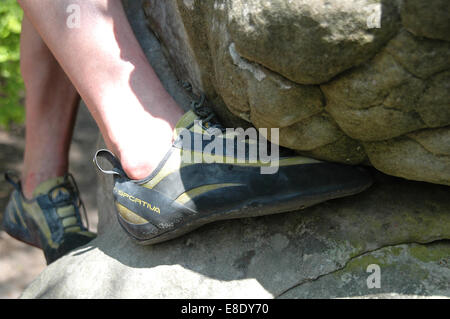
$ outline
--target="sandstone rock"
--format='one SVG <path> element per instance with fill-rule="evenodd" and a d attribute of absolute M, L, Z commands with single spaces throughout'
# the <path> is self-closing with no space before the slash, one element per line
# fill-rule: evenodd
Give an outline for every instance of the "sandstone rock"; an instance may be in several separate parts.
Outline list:
<path fill-rule="evenodd" d="M 402 7 L 401 14 L 403 25 L 410 31 L 416 35 L 436 39 L 450 41 L 450 35 L 448 31 L 450 28 L 450 20 L 448 14 L 450 11 L 450 3 L 445 0 L 434 0 L 425 2 L 420 0 L 404 0 Z"/>
<path fill-rule="evenodd" d="M 337 271 L 319 278 L 312 282 L 306 282 L 295 287 L 284 294 L 281 298 L 344 298 L 364 296 L 368 298 L 416 298 L 420 295 L 435 298 L 447 297 L 450 290 L 450 273 L 449 269 L 450 259 L 450 244 L 445 242 L 439 242 L 428 245 L 411 244 L 386 247 L 379 250 L 362 255 L 349 261 L 343 269 Z M 371 285 L 369 296 L 367 295 L 368 287 L 367 283 L 368 277 L 374 273 L 373 265 L 379 266 L 380 276 L 379 287 Z"/>
<path fill-rule="evenodd" d="M 99 211 L 98 237 L 87 246 L 79 248 L 49 266 L 23 293 L 22 298 L 263 298 L 346 297 L 378 298 L 427 297 L 450 297 L 449 276 L 450 278 L 448 240 L 450 236 L 450 202 L 448 187 L 419 182 L 411 182 L 385 175 L 373 170 L 376 182 L 371 188 L 359 195 L 330 201 L 301 211 L 262 217 L 226 221 L 210 224 L 180 238 L 152 246 L 138 246 L 126 235 L 116 220 L 111 191 L 112 181 L 110 176 L 99 175 L 98 203 Z M 126 2 L 128 10 L 132 15 L 132 25 L 140 38 L 148 57 L 171 94 L 181 102 L 184 98 L 183 91 L 167 68 L 156 41 L 151 35 L 143 31 L 137 1 Z M 408 134 L 409 139 L 438 155 L 448 153 L 447 132 L 422 131 Z M 367 267 L 371 264 L 378 264 L 381 270 L 381 289 L 369 289 L 367 285 Z M 337 150 L 330 149 L 328 156 L 332 156 Z"/>
<path fill-rule="evenodd" d="M 377 141 L 389 139 L 415 130 L 422 129 L 425 125 L 415 109 L 416 102 L 425 88 L 425 83 L 406 72 L 390 54 L 381 53 L 372 62 L 345 75 L 334 81 L 322 86 L 328 102 L 326 109 L 331 114 L 343 131 L 353 138 L 365 141 Z"/>
<path fill-rule="evenodd" d="M 87 246 L 77 249 L 49 266 L 23 293 L 22 298 L 244 298 L 371 297 L 381 292 L 385 296 L 439 296 L 450 297 L 449 279 L 450 269 L 447 264 L 449 256 L 448 242 L 438 240 L 450 238 L 450 200 L 447 187 L 403 180 L 378 174 L 376 185 L 360 195 L 327 202 L 301 211 L 256 218 L 232 220 L 210 224 L 180 238 L 152 246 L 139 246 L 128 237 L 116 221 L 112 197 L 112 181 L 110 177 L 100 176 L 98 197 L 99 207 L 99 236 Z M 368 289 L 366 267 L 375 263 L 381 267 L 382 290 Z"/>
<path fill-rule="evenodd" d="M 390 54 L 410 73 L 419 78 L 424 79 L 443 71 L 448 70 L 450 57 L 450 43 L 442 41 L 438 41 L 429 39 L 416 37 L 406 30 L 402 30 L 399 34 L 390 41 L 386 47 L 386 51 Z"/>
<path fill-rule="evenodd" d="M 279 0 L 275 1 L 223 1 L 228 9 L 229 31 L 239 53 L 247 59 L 258 63 L 278 73 L 295 82 L 306 84 L 317 84 L 325 82 L 341 72 L 359 64 L 365 61 L 375 54 L 389 39 L 397 31 L 399 18 L 394 2 L 361 0 L 332 2 L 328 1 L 288 1 Z M 375 15 L 382 28 L 371 28 L 368 24 L 368 20 L 371 15 Z"/>
<path fill-rule="evenodd" d="M 450 71 L 446 71 L 433 76 L 430 80 L 427 87 L 418 101 L 416 109 L 425 124 L 429 127 L 444 127 L 450 125 L 450 94 L 449 96 L 450 88 Z"/>
<path fill-rule="evenodd" d="M 397 1 L 341 1 L 337 2 L 301 0 L 297 1 L 231 0 L 203 1 L 193 0 L 189 1 L 175 0 L 165 1 L 145 0 L 145 10 L 149 23 L 162 42 L 171 65 L 180 80 L 191 82 L 196 92 L 203 91 L 213 103 L 218 114 L 225 114 L 227 125 L 235 126 L 242 125 L 228 111 L 257 127 L 280 128 L 280 145 L 297 150 L 302 154 L 326 160 L 352 164 L 369 163 L 387 174 L 436 183 L 450 184 L 450 180 L 442 175 L 440 169 L 449 165 L 449 157 L 418 151 L 410 144 L 411 149 L 402 149 L 399 153 L 414 154 L 413 163 L 428 162 L 427 170 L 423 171 L 423 165 L 414 165 L 410 162 L 393 161 L 373 147 L 367 150 L 367 145 L 381 143 L 396 145 L 396 140 L 414 132 L 437 128 L 444 128 L 450 125 L 450 96 L 449 92 L 450 48 L 447 40 L 448 18 L 447 1 L 437 0 L 425 3 L 413 0 Z"/>
<path fill-rule="evenodd" d="M 364 146 L 372 164 L 381 170 L 394 175 L 426 181 L 450 185 L 448 182 L 450 179 L 450 128 L 445 128 L 430 130 L 426 130 L 409 134 L 403 137 L 386 141 L 374 142 L 365 142 Z"/>

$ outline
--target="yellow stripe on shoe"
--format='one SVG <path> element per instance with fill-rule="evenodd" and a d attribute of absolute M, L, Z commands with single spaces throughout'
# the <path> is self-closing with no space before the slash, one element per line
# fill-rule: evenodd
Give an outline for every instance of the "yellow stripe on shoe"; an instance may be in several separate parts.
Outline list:
<path fill-rule="evenodd" d="M 198 196 L 209 191 L 210 191 L 222 188 L 238 186 L 242 186 L 244 184 L 236 183 L 219 183 L 221 184 L 204 185 L 190 190 L 182 194 L 177 198 L 176 197 L 175 201 L 181 204 L 185 204 L 197 196 Z"/>
<path fill-rule="evenodd" d="M 43 216 L 42 211 L 39 205 L 36 201 L 29 203 L 22 201 L 22 205 L 24 209 L 33 220 L 35 222 L 42 234 L 45 238 L 48 244 L 51 248 L 57 248 L 59 245 L 52 240 L 51 232 L 44 215 Z"/>
<path fill-rule="evenodd" d="M 134 224 L 140 225 L 148 223 L 148 221 L 119 203 L 116 203 L 116 207 L 118 211 L 120 216 L 129 223 Z"/>

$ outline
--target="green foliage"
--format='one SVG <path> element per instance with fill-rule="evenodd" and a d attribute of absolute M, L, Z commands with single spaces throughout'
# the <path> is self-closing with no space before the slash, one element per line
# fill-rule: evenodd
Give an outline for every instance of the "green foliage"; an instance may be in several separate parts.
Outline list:
<path fill-rule="evenodd" d="M 20 74 L 20 40 L 21 24 L 23 13 L 16 0 L 0 0 L 0 126 L 7 127 L 12 121 L 18 123 L 23 122 L 25 113 L 23 105 L 24 87 L 22 78 Z"/>

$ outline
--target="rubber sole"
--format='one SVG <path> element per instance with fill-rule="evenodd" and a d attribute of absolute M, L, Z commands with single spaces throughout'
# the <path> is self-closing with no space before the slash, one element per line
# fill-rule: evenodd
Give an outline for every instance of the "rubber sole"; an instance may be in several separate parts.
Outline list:
<path fill-rule="evenodd" d="M 207 216 L 194 220 L 182 225 L 175 229 L 160 234 L 152 238 L 145 240 L 138 239 L 131 234 L 122 223 L 123 222 L 117 213 L 119 223 L 128 235 L 137 243 L 141 245 L 151 245 L 164 242 L 181 236 L 210 223 L 222 220 L 236 219 L 240 218 L 257 217 L 275 214 L 284 213 L 307 208 L 329 200 L 340 198 L 357 194 L 372 186 L 369 184 L 350 191 L 342 192 L 338 192 L 331 194 L 325 198 L 309 197 L 311 198 L 300 197 L 282 204 L 278 203 L 273 205 L 265 206 L 264 208 L 258 207 L 243 207 L 227 211 L 220 212 L 216 212 Z"/>

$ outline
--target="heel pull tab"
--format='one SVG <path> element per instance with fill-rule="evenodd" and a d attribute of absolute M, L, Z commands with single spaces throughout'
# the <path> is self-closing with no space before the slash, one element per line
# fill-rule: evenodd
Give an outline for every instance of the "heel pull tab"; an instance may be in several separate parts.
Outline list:
<path fill-rule="evenodd" d="M 126 177 L 127 176 L 122 167 L 119 161 L 112 152 L 106 149 L 99 149 L 95 154 L 93 158 L 94 163 L 100 171 L 106 174 L 111 175 L 117 175 L 122 177 Z M 98 162 L 98 157 L 106 159 L 113 167 L 111 170 L 107 170 L 102 168 Z"/>

